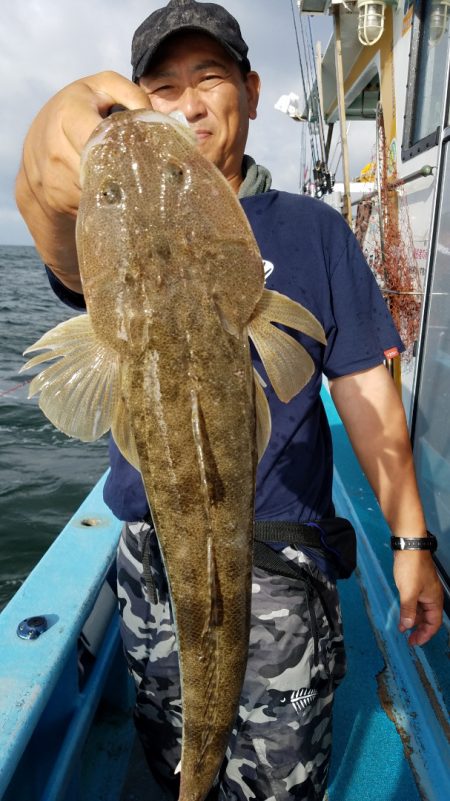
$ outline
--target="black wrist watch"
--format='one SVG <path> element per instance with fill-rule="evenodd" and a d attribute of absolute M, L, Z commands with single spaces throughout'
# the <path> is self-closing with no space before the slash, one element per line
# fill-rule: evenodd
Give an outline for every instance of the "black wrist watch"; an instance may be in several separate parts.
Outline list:
<path fill-rule="evenodd" d="M 391 546 L 392 550 L 427 550 L 433 553 L 436 551 L 438 543 L 436 537 L 428 531 L 427 536 L 423 537 L 411 538 L 391 536 Z"/>

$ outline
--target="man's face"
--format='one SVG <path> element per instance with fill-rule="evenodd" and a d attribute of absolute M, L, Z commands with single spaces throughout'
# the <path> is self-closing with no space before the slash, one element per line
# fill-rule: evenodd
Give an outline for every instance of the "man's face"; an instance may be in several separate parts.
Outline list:
<path fill-rule="evenodd" d="M 147 74 L 140 79 L 140 84 L 149 96 L 154 110 L 167 114 L 176 109 L 182 111 L 196 136 L 200 151 L 220 169 L 236 190 L 241 182 L 241 167 L 248 130 L 249 119 L 255 119 L 259 92 L 259 78 L 253 71 L 244 79 L 238 65 L 217 41 L 204 34 L 189 33 L 182 35 L 175 35 L 161 46 L 158 55 Z"/>

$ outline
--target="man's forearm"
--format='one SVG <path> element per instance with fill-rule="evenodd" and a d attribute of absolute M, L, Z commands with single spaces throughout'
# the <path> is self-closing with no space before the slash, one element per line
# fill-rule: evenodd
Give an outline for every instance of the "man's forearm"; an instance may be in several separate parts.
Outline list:
<path fill-rule="evenodd" d="M 378 499 L 386 521 L 395 535 L 410 538 L 426 535 L 426 525 L 417 486 L 406 420 L 402 404 L 392 380 L 385 367 L 381 365 L 368 371 L 336 379 L 330 382 L 331 394 L 345 426 L 358 459 Z M 438 629 L 442 621 L 443 591 L 430 553 L 426 551 L 395 551 L 394 576 L 400 599 L 400 616 L 399 629 L 402 633 L 415 627 L 407 640 L 412 645 L 424 645 Z"/>
<path fill-rule="evenodd" d="M 34 241 L 37 250 L 40 256 L 64 285 L 77 292 L 81 292 L 81 284 L 79 272 L 75 238 L 76 216 L 54 211 L 42 201 L 38 201 L 30 186 L 23 162 L 22 161 L 16 181 L 16 199 L 17 205 Z"/>
<path fill-rule="evenodd" d="M 384 515 L 393 533 L 398 536 L 414 537 L 426 534 L 426 525 L 418 492 L 408 431 L 403 406 L 390 376 L 384 367 L 380 366 L 366 372 L 343 377 L 331 382 L 331 394 L 345 426 L 358 459 L 377 497 Z"/>

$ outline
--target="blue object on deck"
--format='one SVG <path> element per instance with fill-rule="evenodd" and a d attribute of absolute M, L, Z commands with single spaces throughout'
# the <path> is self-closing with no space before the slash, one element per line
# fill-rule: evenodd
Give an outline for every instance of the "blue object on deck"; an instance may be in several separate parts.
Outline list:
<path fill-rule="evenodd" d="M 17 629 L 17 635 L 22 639 L 36 639 L 48 629 L 48 619 L 44 616 L 34 616 L 25 619 L 20 623 Z"/>

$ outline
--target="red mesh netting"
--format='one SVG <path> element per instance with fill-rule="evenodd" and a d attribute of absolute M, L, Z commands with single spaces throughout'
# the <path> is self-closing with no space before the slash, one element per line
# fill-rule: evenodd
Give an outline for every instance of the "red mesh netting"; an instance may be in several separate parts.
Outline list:
<path fill-rule="evenodd" d="M 397 328 L 406 348 L 403 361 L 410 361 L 419 330 L 422 298 L 422 289 L 408 212 L 406 197 L 400 183 L 396 183 L 397 179 L 395 159 L 390 160 L 386 146 L 382 114 L 377 118 L 376 191 L 372 198 L 359 202 L 355 224 L 355 233 L 385 298 Z"/>

